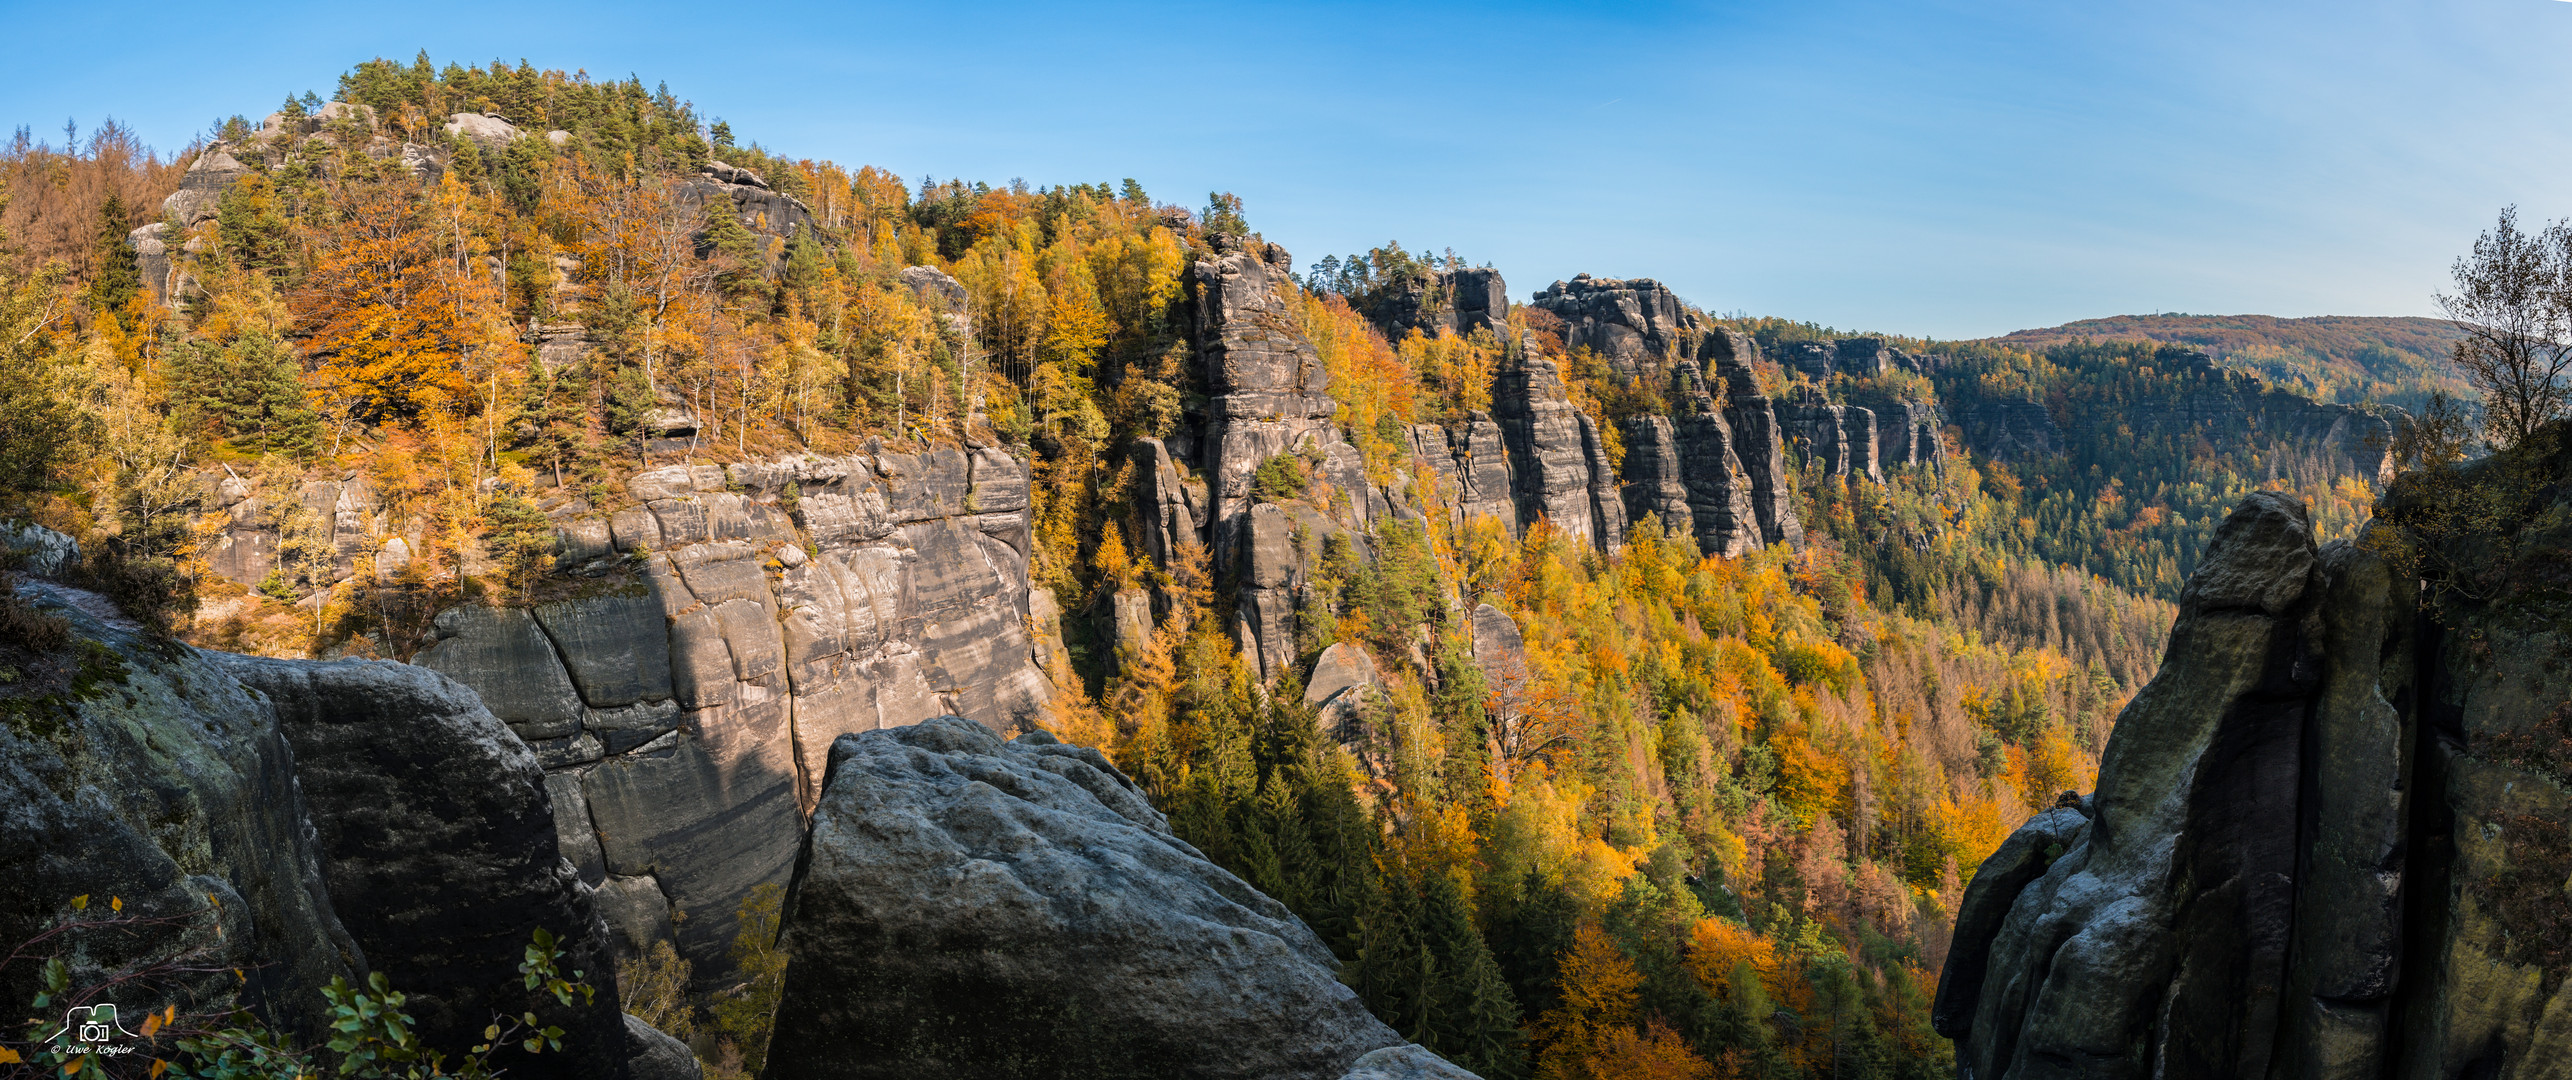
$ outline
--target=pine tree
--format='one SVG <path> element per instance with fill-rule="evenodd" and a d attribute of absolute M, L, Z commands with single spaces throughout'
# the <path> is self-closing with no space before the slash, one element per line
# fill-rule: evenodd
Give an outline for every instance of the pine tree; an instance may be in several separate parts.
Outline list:
<path fill-rule="evenodd" d="M 1520 1044 L 1519 1007 L 1491 953 L 1474 926 L 1469 903 L 1453 879 L 1444 873 L 1431 873 L 1425 883 L 1422 915 L 1427 947 L 1437 960 L 1436 1008 L 1425 1045 L 1469 1069 L 1493 1080 L 1524 1075 L 1524 1060 Z"/>
<path fill-rule="evenodd" d="M 116 319 L 123 329 L 130 331 L 132 327 L 124 325 L 123 310 L 127 303 L 143 290 L 143 282 L 135 252 L 128 240 L 127 208 L 117 194 L 111 192 L 101 207 L 95 247 L 98 270 L 90 288 L 91 304 L 101 317 Z"/>

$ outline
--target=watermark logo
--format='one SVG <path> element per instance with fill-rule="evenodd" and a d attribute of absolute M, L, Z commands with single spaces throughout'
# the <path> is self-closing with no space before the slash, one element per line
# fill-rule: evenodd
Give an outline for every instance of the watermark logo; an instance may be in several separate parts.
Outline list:
<path fill-rule="evenodd" d="M 72 1007 L 67 1011 L 63 1028 L 46 1041 L 61 1045 L 68 1053 L 113 1055 L 129 1052 L 134 1048 L 129 1044 L 139 1038 L 121 1026 L 118 1006 L 111 1002 L 96 1005 Z"/>

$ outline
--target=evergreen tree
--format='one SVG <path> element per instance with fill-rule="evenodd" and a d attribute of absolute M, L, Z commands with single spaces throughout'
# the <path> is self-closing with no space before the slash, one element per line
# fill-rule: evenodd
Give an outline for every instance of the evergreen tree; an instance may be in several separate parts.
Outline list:
<path fill-rule="evenodd" d="M 1520 1042 L 1518 1005 L 1489 948 L 1473 925 L 1470 904 L 1450 875 L 1432 872 L 1424 883 L 1421 915 L 1426 948 L 1435 960 L 1435 1009 L 1422 1044 L 1491 1080 L 1524 1075 L 1524 1062 Z"/>
<path fill-rule="evenodd" d="M 135 252 L 128 240 L 129 226 L 125 204 L 117 194 L 111 193 L 102 205 L 95 246 L 98 270 L 89 290 L 93 307 L 103 317 L 114 318 L 123 327 L 123 307 L 143 290 L 143 282 Z"/>

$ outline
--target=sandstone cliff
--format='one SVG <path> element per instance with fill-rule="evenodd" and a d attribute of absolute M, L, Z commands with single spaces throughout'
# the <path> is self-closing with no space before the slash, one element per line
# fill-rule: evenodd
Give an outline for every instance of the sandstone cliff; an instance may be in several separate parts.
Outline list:
<path fill-rule="evenodd" d="M 803 814 L 817 797 L 826 750 L 836 736 L 960 713 L 1001 730 L 1022 730 L 1050 692 L 1028 634 L 1027 479 L 1024 464 L 996 449 L 934 449 L 716 466 L 671 466 L 636 474 L 627 487 L 640 506 L 602 522 L 597 543 L 624 552 L 625 582 L 525 609 L 466 607 L 439 615 L 438 641 L 413 659 L 471 686 L 536 752 L 549 771 L 559 827 L 588 881 L 631 901 L 617 907 L 627 941 L 650 941 L 678 910 L 679 945 L 709 982 L 727 972 L 737 905 L 760 883 L 783 883 Z"/>
<path fill-rule="evenodd" d="M 2572 716 L 2563 562 L 2572 545 L 2572 455 L 2557 451 L 2484 463 L 2457 479 L 2406 477 L 2385 500 L 2366 538 L 2316 548 L 2301 506 L 2273 494 L 2254 495 L 2224 523 L 2186 590 L 2163 668 L 2117 720 L 2092 797 L 2029 822 L 1977 872 L 1965 896 L 1934 1016 L 1972 1076 L 1986 1078 L 2193 1076 L 2368 1077 L 2541 1076 L 2572 1057 L 2571 957 L 2561 947 L 2572 913 L 2563 885 L 2572 796 L 2561 748 Z M 2517 483 L 2496 528 L 2455 532 L 2437 517 L 2442 492 Z"/>
<path fill-rule="evenodd" d="M 1648 361 L 1666 362 L 1691 358 L 1704 327 L 1701 318 L 1664 286 L 1651 279 L 1594 278 L 1584 273 L 1567 282 L 1558 281 L 1536 294 L 1530 303 L 1564 320 L 1566 350 L 1591 348 L 1624 378 L 1636 378 Z"/>

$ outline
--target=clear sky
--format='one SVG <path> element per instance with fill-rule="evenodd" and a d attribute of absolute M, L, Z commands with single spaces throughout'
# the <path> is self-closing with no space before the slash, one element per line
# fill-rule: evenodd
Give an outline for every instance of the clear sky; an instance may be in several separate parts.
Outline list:
<path fill-rule="evenodd" d="M 1041 184 L 1138 178 L 1158 199 L 1195 206 L 1218 188 L 1242 195 L 1254 226 L 1307 263 L 1394 240 L 1500 266 L 1517 298 L 1573 273 L 1657 277 L 1699 306 L 1952 339 L 2123 313 L 2426 314 L 2450 262 L 2507 202 L 2532 219 L 2571 215 L 2572 4 L 2554 0 L 2027 2 L 1793 0 L 1764 4 L 1084 4 L 538 3 L 174 5 L 0 1 L 0 120 L 59 141 L 62 123 L 117 118 L 169 153 L 229 113 L 258 117 L 369 56 L 516 61 L 660 83 L 774 151 L 922 175 Z"/>

